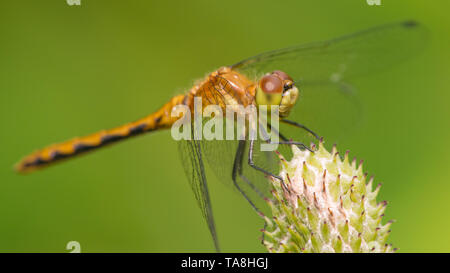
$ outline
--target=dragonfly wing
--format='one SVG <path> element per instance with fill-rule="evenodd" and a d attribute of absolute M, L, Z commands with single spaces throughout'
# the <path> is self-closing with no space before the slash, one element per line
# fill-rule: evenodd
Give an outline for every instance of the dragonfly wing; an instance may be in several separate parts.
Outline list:
<path fill-rule="evenodd" d="M 202 156 L 202 151 L 201 146 L 198 140 L 180 140 L 178 143 L 179 152 L 185 172 L 195 196 L 196 199 L 203 216 L 207 222 L 211 234 L 214 241 L 215 247 L 218 252 L 220 251 L 215 225 L 207 183 Z"/>
<path fill-rule="evenodd" d="M 349 135 L 355 133 L 364 120 L 364 109 L 360 100 L 354 87 L 347 83 L 339 82 L 339 83 L 316 85 L 308 85 L 301 88 L 300 97 L 292 111 L 287 119 L 302 124 L 324 138 L 328 146 L 334 144 L 345 145 Z M 312 143 L 318 144 L 317 139 L 306 131 L 288 124 L 280 122 L 280 131 L 286 138 L 301 142 L 308 146 Z"/>
<path fill-rule="evenodd" d="M 255 206 L 259 210 L 266 214 L 269 214 L 268 206 L 264 200 L 265 197 L 270 198 L 270 184 L 265 175 L 249 166 L 248 161 L 248 152 L 249 146 L 247 142 L 241 154 L 243 158 L 236 159 L 239 140 L 202 140 L 201 143 L 205 157 L 205 161 L 207 161 L 208 165 L 215 175 L 217 179 L 227 186 L 231 187 L 233 191 L 240 193 L 234 184 L 232 179 L 233 175 L 233 171 L 236 171 L 236 184 L 245 195 Z M 264 152 L 260 150 L 260 140 L 256 141 L 253 159 L 257 166 L 275 174 L 279 173 L 279 161 L 274 152 Z M 234 167 L 235 161 L 239 161 L 239 166 Z"/>
<path fill-rule="evenodd" d="M 247 59 L 231 66 L 232 68 L 244 73 L 251 77 L 257 77 L 275 70 L 281 70 L 285 72 L 302 85 L 330 82 L 335 82 L 355 76 L 363 75 L 385 69 L 408 58 L 417 54 L 426 44 L 428 32 L 424 26 L 414 21 L 408 21 L 384 25 L 331 40 L 292 47 L 263 53 Z"/>
<path fill-rule="evenodd" d="M 417 22 L 408 21 L 379 26 L 370 29 L 327 41 L 319 42 L 272 51 L 260 54 L 235 64 L 231 67 L 250 77 L 257 78 L 274 70 L 282 70 L 291 76 L 296 82 L 300 90 L 300 96 L 288 119 L 301 123 L 325 138 L 328 144 L 340 142 L 362 121 L 364 112 L 355 90 L 347 81 L 352 78 L 380 71 L 388 68 L 418 54 L 424 47 L 428 40 L 428 29 Z M 310 135 L 296 128 L 281 125 L 280 131 L 288 137 L 305 143 L 316 142 Z"/>

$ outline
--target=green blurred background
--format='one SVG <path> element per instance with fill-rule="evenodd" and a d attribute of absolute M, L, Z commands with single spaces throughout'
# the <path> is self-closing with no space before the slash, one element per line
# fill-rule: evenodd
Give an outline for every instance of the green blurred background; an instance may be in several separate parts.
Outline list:
<path fill-rule="evenodd" d="M 346 138 L 346 145 L 339 150 L 351 149 L 351 154 L 365 160 L 365 170 L 383 184 L 379 200 L 389 200 L 385 219 L 396 219 L 389 242 L 404 252 L 450 252 L 450 197 L 450 139 L 449 120 L 450 26 L 448 1 L 381 0 L 382 6 L 368 6 L 365 0 L 293 1 L 213 1 L 142 1 L 81 0 L 81 6 L 68 6 L 65 0 L 41 1 L 9 1 L 0 4 L 0 109 L 1 113 L 0 200 L 0 252 L 66 252 L 67 241 L 79 241 L 83 252 L 203 252 L 214 251 L 210 236 L 182 170 L 175 143 L 168 132 L 149 134 L 57 166 L 25 176 L 15 174 L 11 168 L 22 156 L 45 145 L 118 125 L 146 115 L 156 109 L 172 96 L 189 88 L 193 81 L 220 66 L 230 64 L 263 51 L 295 44 L 326 39 L 385 23 L 407 19 L 415 19 L 425 24 L 431 31 L 430 45 L 423 54 L 386 72 L 355 81 L 366 112 L 363 126 Z M 221 246 L 225 252 L 257 252 L 265 250 L 259 242 L 261 221 L 244 199 L 210 176 L 210 187 Z"/>

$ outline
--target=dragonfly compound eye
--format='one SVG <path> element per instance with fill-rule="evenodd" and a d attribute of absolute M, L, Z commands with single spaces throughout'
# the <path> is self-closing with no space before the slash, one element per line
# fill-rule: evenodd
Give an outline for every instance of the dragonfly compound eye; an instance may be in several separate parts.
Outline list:
<path fill-rule="evenodd" d="M 276 70 L 272 72 L 272 74 L 277 75 L 280 79 L 281 77 L 282 81 L 288 81 L 292 82 L 293 81 L 291 77 L 287 74 L 285 72 L 278 70 Z"/>
<path fill-rule="evenodd" d="M 256 93 L 256 105 L 279 105 L 281 101 L 282 97 L 283 89 L 284 86 L 282 80 L 277 76 L 272 74 L 262 77 L 257 88 Z"/>
<path fill-rule="evenodd" d="M 266 75 L 261 79 L 260 83 L 260 87 L 263 92 L 269 94 L 278 93 L 282 93 L 283 89 L 283 83 L 279 76 L 273 75 Z"/>

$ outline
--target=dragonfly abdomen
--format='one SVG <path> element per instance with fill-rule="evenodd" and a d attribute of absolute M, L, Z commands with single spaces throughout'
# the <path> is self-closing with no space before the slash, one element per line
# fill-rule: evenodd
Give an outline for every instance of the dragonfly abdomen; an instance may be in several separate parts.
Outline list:
<path fill-rule="evenodd" d="M 105 130 L 83 137 L 52 145 L 37 151 L 27 156 L 17 164 L 15 168 L 18 172 L 25 173 L 47 166 L 65 159 L 71 158 L 87 152 L 131 137 L 156 130 L 165 129 L 170 127 L 176 119 L 171 117 L 171 111 L 173 106 L 183 103 L 184 95 L 174 97 L 167 103 L 157 111 L 142 119 L 109 130 Z"/>

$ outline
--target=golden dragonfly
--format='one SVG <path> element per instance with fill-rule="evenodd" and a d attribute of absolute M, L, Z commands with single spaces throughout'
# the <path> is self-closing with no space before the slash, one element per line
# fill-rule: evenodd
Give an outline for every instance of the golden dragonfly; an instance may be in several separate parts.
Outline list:
<path fill-rule="evenodd" d="M 426 31 L 425 27 L 414 21 L 406 21 L 376 27 L 327 41 L 295 46 L 263 53 L 231 65 L 223 67 L 211 73 L 191 88 L 186 94 L 175 96 L 159 109 L 146 117 L 118 127 L 46 147 L 23 158 L 16 166 L 16 170 L 21 173 L 27 173 L 76 156 L 140 134 L 171 128 L 178 118 L 171 115 L 172 108 L 178 105 L 184 105 L 192 109 L 195 96 L 201 98 L 203 107 L 214 104 L 224 108 L 231 104 L 239 104 L 245 106 L 278 105 L 280 110 L 280 124 L 284 124 L 304 133 L 313 141 L 317 141 L 319 136 L 303 124 L 322 130 L 320 135 L 329 139 L 327 128 L 330 124 L 321 127 L 314 118 L 328 114 L 328 118 L 339 116 L 329 109 L 334 108 L 339 111 L 351 108 L 353 104 L 345 106 L 337 98 L 321 90 L 328 90 L 331 85 L 344 100 L 354 97 L 345 80 L 383 70 L 414 55 L 423 47 Z M 204 160 L 211 167 L 220 179 L 232 185 L 239 191 L 258 213 L 262 214 L 256 203 L 267 195 L 267 176 L 282 179 L 277 174 L 278 164 L 275 157 L 257 150 L 254 140 L 225 141 L 179 140 L 179 148 L 183 165 L 196 199 L 209 228 L 217 251 L 219 247 L 206 178 Z M 293 144 L 308 148 L 304 143 L 287 137 L 279 131 L 280 144 Z M 287 119 L 292 111 L 301 123 Z"/>

